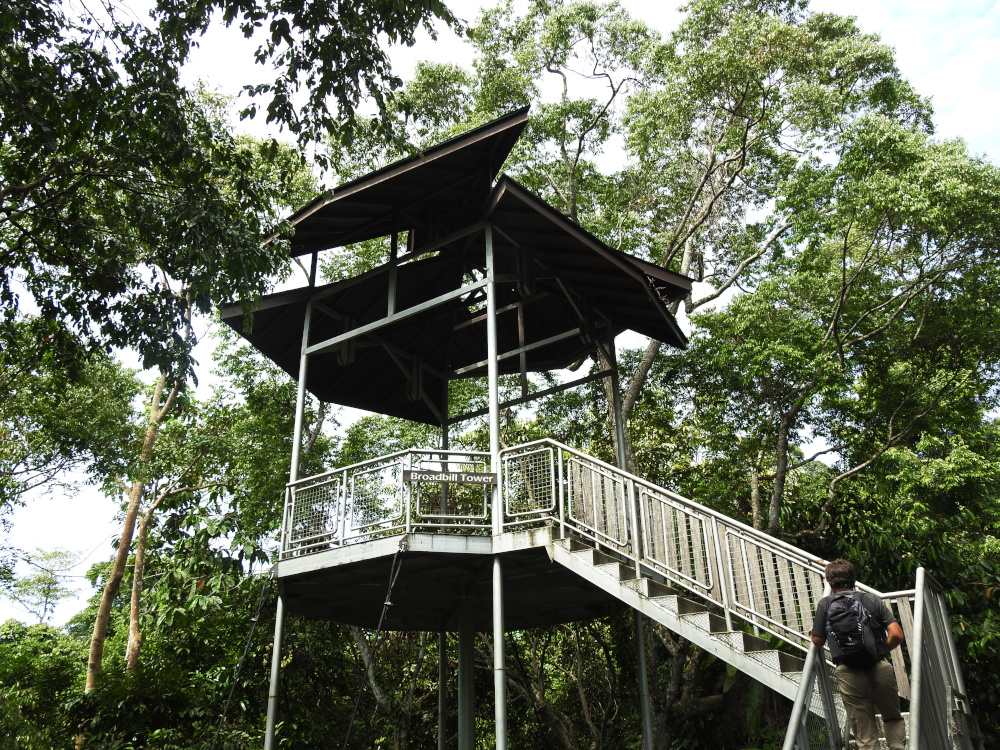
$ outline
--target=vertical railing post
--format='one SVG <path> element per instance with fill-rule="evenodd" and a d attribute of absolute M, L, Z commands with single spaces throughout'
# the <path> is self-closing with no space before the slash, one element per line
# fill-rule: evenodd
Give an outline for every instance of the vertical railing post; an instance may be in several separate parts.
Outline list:
<path fill-rule="evenodd" d="M 724 609 L 727 630 L 734 631 L 730 598 L 730 581 L 725 560 L 722 555 L 722 540 L 720 536 L 718 520 L 714 515 L 711 519 L 711 531 L 717 564 L 716 566 L 720 591 L 720 596 Z"/>
<path fill-rule="evenodd" d="M 347 522 L 350 509 L 349 501 L 351 498 L 349 492 L 349 487 L 348 483 L 349 479 L 347 470 L 340 471 L 341 481 L 341 497 L 342 501 L 341 522 L 342 526 L 341 533 L 341 544 L 343 545 L 347 537 Z"/>
<path fill-rule="evenodd" d="M 399 474 L 400 489 L 402 496 L 402 502 L 404 517 L 404 529 L 406 534 L 410 534 L 412 530 L 412 525 L 411 520 L 413 511 L 412 506 L 412 491 L 413 483 L 408 483 L 403 480 L 406 470 L 413 469 L 412 452 L 408 452 L 400 459 L 403 467 Z"/>
<path fill-rule="evenodd" d="M 924 633 L 924 623 L 926 616 L 926 584 L 924 567 L 918 567 L 916 574 L 914 615 L 913 634 L 913 643 L 910 648 L 911 662 L 911 682 L 909 745 L 909 750 L 921 750 L 922 716 L 927 709 L 923 704 L 923 693 L 925 654 Z"/>
<path fill-rule="evenodd" d="M 556 478 L 557 506 L 559 515 L 560 533 L 560 538 L 566 538 L 567 534 L 566 513 L 565 503 L 564 476 L 561 447 L 556 446 L 552 446 L 552 459 L 554 463 L 554 474 Z"/>
<path fill-rule="evenodd" d="M 283 515 L 279 549 L 279 560 L 284 558 L 290 550 L 291 540 L 291 532 L 292 520 L 294 516 L 295 494 L 293 487 L 289 485 L 286 489 L 285 507 L 285 511 Z"/>

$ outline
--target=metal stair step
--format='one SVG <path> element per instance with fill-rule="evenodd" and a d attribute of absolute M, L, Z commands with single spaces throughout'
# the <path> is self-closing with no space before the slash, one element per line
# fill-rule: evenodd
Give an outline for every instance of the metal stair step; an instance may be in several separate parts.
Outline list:
<path fill-rule="evenodd" d="M 610 555 L 589 547 L 585 547 L 578 550 L 573 551 L 572 554 L 590 565 L 595 566 L 610 564 L 615 563 L 620 563 L 620 560 Z"/>
<path fill-rule="evenodd" d="M 716 636 L 728 645 L 732 650 L 743 653 L 770 650 L 771 646 L 767 640 L 742 631 L 730 631 L 725 633 L 721 633 Z"/>
<path fill-rule="evenodd" d="M 620 581 L 636 579 L 638 575 L 634 567 L 625 564 L 617 561 L 612 562 L 594 565 L 602 573 L 610 575 Z"/>
<path fill-rule="evenodd" d="M 682 615 L 683 619 L 698 628 L 704 631 L 712 634 L 728 632 L 729 627 L 724 617 L 708 611 Z"/>
<path fill-rule="evenodd" d="M 574 552 L 594 549 L 593 544 L 588 544 L 574 537 L 568 537 L 554 541 L 558 544 L 566 549 L 570 552 Z"/>
<path fill-rule="evenodd" d="M 765 665 L 773 671 L 780 673 L 791 673 L 796 672 L 801 673 L 804 666 L 804 660 L 790 654 L 772 649 L 767 650 L 750 652 L 749 656 L 755 660 Z"/>
<path fill-rule="evenodd" d="M 682 615 L 706 612 L 708 608 L 707 605 L 673 594 L 672 595 L 652 597 L 652 601 L 654 601 L 660 606 L 678 616 Z"/>
<path fill-rule="evenodd" d="M 624 582 L 627 586 L 646 598 L 653 598 L 679 595 L 679 592 L 669 586 L 650 579 L 643 576 Z"/>

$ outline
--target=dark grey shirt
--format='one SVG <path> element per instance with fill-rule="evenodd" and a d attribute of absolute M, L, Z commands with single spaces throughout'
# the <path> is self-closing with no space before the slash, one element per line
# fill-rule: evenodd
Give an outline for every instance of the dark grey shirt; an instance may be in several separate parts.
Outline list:
<path fill-rule="evenodd" d="M 884 646 L 888 626 L 897 621 L 889 607 L 883 599 L 867 592 L 862 592 L 860 598 L 863 605 L 877 625 L 876 635 L 880 637 L 882 644 L 881 655 L 884 659 L 889 653 Z M 835 596 L 855 593 L 853 589 L 846 589 L 827 596 L 820 600 L 817 606 L 812 627 L 812 634 L 827 639 L 827 612 L 831 599 Z M 827 644 L 831 650 L 831 655 L 835 664 L 840 662 L 842 654 L 838 653 L 839 649 L 836 643 L 828 640 Z"/>

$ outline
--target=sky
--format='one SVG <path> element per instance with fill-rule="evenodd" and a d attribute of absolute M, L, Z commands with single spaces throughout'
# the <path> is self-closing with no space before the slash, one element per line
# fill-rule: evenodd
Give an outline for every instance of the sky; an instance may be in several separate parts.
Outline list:
<path fill-rule="evenodd" d="M 1000 164 L 1000 3 L 984 0 L 966 0 L 962 3 L 925 0 L 812 0 L 811 9 L 856 17 L 863 32 L 876 34 L 896 50 L 898 67 L 919 93 L 932 99 L 938 137 L 965 139 L 971 152 Z M 82 560 L 71 573 L 81 590 L 81 598 L 69 600 L 59 608 L 50 622 L 59 626 L 77 612 L 91 592 L 82 576 L 91 563 L 110 558 L 112 540 L 121 532 L 114 520 L 116 504 L 86 488 L 74 493 L 37 497 L 13 514 L 12 544 L 23 549 L 63 547 L 81 553 Z M 236 95 L 243 84 L 264 79 L 267 73 L 251 63 L 254 46 L 233 30 L 212 29 L 202 42 L 185 74 L 187 84 L 201 79 L 225 93 Z M 471 50 L 450 32 L 441 29 L 437 43 L 422 33 L 414 47 L 397 49 L 392 56 L 398 74 L 405 78 L 419 59 L 443 60 L 471 65 Z M 633 15 L 667 35 L 679 17 L 670 2 L 623 0 L 622 4 Z M 472 0 L 448 3 L 456 15 L 472 23 L 485 3 Z M 30 623 L 31 617 L 6 600 L 0 598 L 0 623 L 12 616 Z M 255 135 L 272 134 L 258 121 L 250 123 L 248 130 Z"/>

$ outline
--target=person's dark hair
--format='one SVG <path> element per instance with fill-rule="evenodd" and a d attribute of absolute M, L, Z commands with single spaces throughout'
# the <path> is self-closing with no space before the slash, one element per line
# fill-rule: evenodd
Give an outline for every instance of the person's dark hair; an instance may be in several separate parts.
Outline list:
<path fill-rule="evenodd" d="M 849 561 L 842 559 L 838 559 L 831 562 L 826 566 L 825 574 L 826 579 L 832 588 L 843 589 L 850 589 L 854 587 L 856 580 L 856 576 L 854 566 Z"/>

